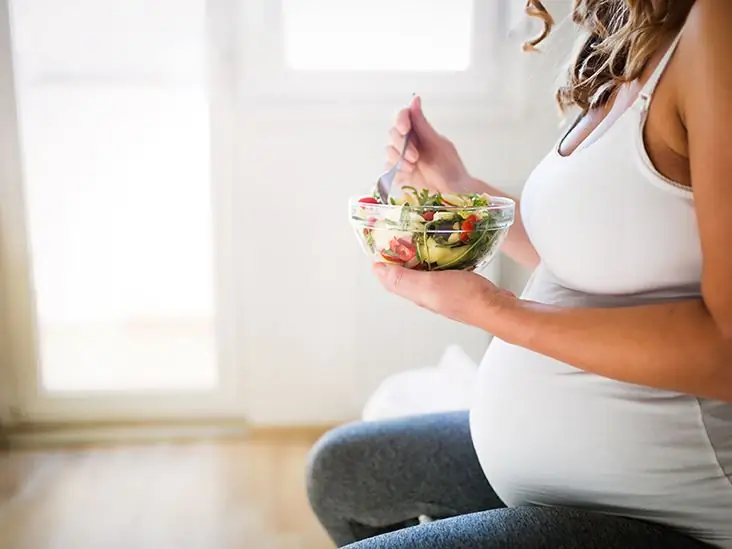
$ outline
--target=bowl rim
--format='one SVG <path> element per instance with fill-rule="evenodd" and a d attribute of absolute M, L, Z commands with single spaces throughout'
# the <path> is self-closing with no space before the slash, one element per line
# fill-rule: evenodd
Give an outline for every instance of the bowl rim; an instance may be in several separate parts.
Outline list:
<path fill-rule="evenodd" d="M 513 198 L 505 197 L 491 196 L 491 204 L 484 206 L 417 206 L 409 205 L 409 208 L 417 212 L 424 210 L 439 212 L 462 211 L 492 211 L 515 210 L 516 202 Z M 376 203 L 362 203 L 358 201 L 371 195 L 359 195 L 349 197 L 349 204 L 352 208 L 356 207 L 366 209 L 372 211 L 395 211 L 403 209 L 406 204 L 399 205 Z"/>

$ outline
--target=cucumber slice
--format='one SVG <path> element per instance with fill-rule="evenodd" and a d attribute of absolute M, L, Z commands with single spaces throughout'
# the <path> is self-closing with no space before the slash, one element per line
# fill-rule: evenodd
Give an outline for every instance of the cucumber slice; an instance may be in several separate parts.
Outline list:
<path fill-rule="evenodd" d="M 465 247 L 451 248 L 437 243 L 432 237 L 428 237 L 426 243 L 420 242 L 417 247 L 420 258 L 429 263 L 435 263 L 439 266 L 450 264 L 460 259 L 465 253 Z"/>

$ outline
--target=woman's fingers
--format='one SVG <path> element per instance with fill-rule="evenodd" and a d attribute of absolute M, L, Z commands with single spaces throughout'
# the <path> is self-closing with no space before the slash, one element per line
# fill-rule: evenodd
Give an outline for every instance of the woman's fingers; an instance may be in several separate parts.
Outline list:
<path fill-rule="evenodd" d="M 390 128 L 388 139 L 388 144 L 386 148 L 386 168 L 390 169 L 399 162 L 401 153 L 404 146 L 405 135 L 411 130 L 410 108 L 406 108 L 399 111 L 397 115 L 394 127 Z M 419 158 L 419 154 L 414 142 L 412 140 L 407 147 L 404 158 L 401 163 L 397 180 L 406 181 L 415 170 L 415 165 Z"/>
<path fill-rule="evenodd" d="M 400 153 L 404 145 L 405 136 L 401 134 L 399 128 L 393 127 L 389 133 L 389 145 Z M 418 151 L 414 143 L 415 142 L 410 142 L 405 153 L 405 160 L 412 163 L 416 163 L 419 157 Z"/>
<path fill-rule="evenodd" d="M 399 111 L 396 117 L 395 127 L 403 137 L 411 128 L 410 108 L 408 107 Z"/>
<path fill-rule="evenodd" d="M 401 150 L 404 142 L 403 140 L 407 133 L 412 129 L 411 114 L 411 105 L 399 111 L 396 118 L 395 124 L 390 133 L 390 136 L 392 144 L 397 150 Z M 405 157 L 411 162 L 416 162 L 418 159 L 418 150 L 414 145 L 414 141 L 413 139 L 408 148 Z"/>
<path fill-rule="evenodd" d="M 393 146 L 389 145 L 386 150 L 387 162 L 387 166 L 390 168 L 397 164 L 399 161 L 401 150 L 396 150 Z M 401 163 L 399 170 L 405 172 L 410 173 L 414 171 L 415 167 L 415 163 L 411 162 L 405 158 Z"/>

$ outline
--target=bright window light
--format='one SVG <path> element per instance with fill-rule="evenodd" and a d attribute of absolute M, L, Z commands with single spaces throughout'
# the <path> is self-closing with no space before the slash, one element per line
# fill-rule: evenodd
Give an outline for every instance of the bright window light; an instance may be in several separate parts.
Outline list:
<path fill-rule="evenodd" d="M 293 69 L 301 71 L 403 71 L 414 72 L 463 71 L 469 68 L 471 61 L 473 14 L 474 0 L 282 0 L 282 14 L 284 21 L 284 48 L 286 64 Z"/>
<path fill-rule="evenodd" d="M 10 3 L 26 205 L 40 346 L 42 387 L 49 392 L 119 392 L 212 390 L 219 382 L 215 348 L 209 145 L 209 104 L 206 71 L 206 9 L 205 0 L 15 0 Z"/>

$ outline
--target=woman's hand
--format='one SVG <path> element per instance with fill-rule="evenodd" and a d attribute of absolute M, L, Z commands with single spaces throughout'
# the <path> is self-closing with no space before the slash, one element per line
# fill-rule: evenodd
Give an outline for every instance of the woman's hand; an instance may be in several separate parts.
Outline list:
<path fill-rule="evenodd" d="M 454 145 L 449 139 L 439 134 L 427 120 L 423 112 L 420 97 L 415 97 L 409 106 L 398 113 L 394 126 L 389 130 L 389 143 L 387 147 L 387 170 L 396 164 L 403 147 L 405 136 L 409 130 L 413 129 L 412 137 L 395 183 L 400 186 L 409 185 L 438 192 L 449 193 L 486 192 L 485 186 L 472 178 L 465 167 Z"/>
<path fill-rule="evenodd" d="M 518 303 L 518 298 L 511 293 L 496 286 L 485 278 L 475 273 L 462 271 L 446 271 L 430 272 L 411 270 L 400 266 L 377 263 L 373 267 L 374 272 L 381 283 L 388 291 L 413 302 L 421 307 L 456 321 L 477 327 L 485 326 L 485 315 L 497 313 L 506 308 Z"/>
<path fill-rule="evenodd" d="M 403 146 L 406 133 L 413 128 L 413 134 L 403 162 L 395 180 L 395 185 L 401 187 L 409 185 L 419 189 L 425 188 L 435 192 L 448 193 L 487 193 L 493 196 L 508 197 L 505 193 L 473 177 L 469 174 L 454 145 L 450 140 L 439 134 L 427 120 L 423 112 L 420 97 L 415 97 L 409 107 L 398 113 L 394 127 L 389 132 L 389 143 L 387 147 L 387 169 L 392 167 L 397 162 Z M 535 268 L 539 263 L 539 257 L 527 235 L 522 221 L 520 208 L 517 201 L 514 223 L 503 246 L 503 251 L 515 261 L 531 269 Z"/>

